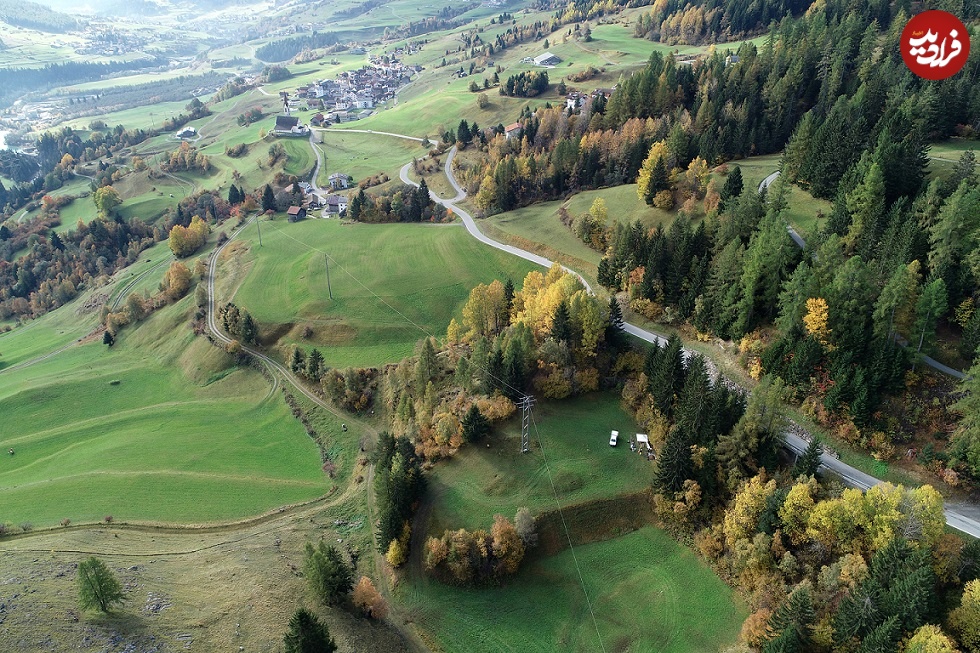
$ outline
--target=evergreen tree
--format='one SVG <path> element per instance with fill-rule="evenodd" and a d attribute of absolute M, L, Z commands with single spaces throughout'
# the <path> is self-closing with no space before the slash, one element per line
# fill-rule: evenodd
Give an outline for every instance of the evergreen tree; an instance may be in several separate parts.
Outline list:
<path fill-rule="evenodd" d="M 566 342 L 570 344 L 572 339 L 572 328 L 571 319 L 567 302 L 563 299 L 555 309 L 550 334 L 553 339 L 557 342 Z"/>
<path fill-rule="evenodd" d="M 330 635 L 327 626 L 318 619 L 315 614 L 304 608 L 299 608 L 289 621 L 289 629 L 284 636 L 285 653 L 334 653 L 337 649 L 336 644 Z"/>
<path fill-rule="evenodd" d="M 63 241 L 56 231 L 55 232 L 50 232 L 50 244 L 52 248 L 58 251 L 64 251 L 65 246 Z"/>
<path fill-rule="evenodd" d="M 678 399 L 677 407 L 676 424 L 694 444 L 706 445 L 713 441 L 716 427 L 712 387 L 705 361 L 701 355 L 695 354 L 688 359 L 684 383 Z"/>
<path fill-rule="evenodd" d="M 465 146 L 472 142 L 472 137 L 471 132 L 466 120 L 462 119 L 457 130 L 456 138 L 464 146 Z"/>
<path fill-rule="evenodd" d="M 743 190 L 743 180 L 740 167 L 735 166 L 733 171 L 729 173 L 721 192 L 721 198 L 724 203 L 731 199 L 739 197 Z"/>
<path fill-rule="evenodd" d="M 239 198 L 238 192 L 238 188 L 233 184 L 229 186 L 228 197 L 228 203 L 231 205 L 235 205 L 241 202 L 243 198 Z"/>
<path fill-rule="evenodd" d="M 296 347 L 293 351 L 289 365 L 292 372 L 296 373 L 300 373 L 305 369 L 306 363 L 306 358 L 304 353 L 301 348 Z"/>
<path fill-rule="evenodd" d="M 937 321 L 947 310 L 947 297 L 946 286 L 942 278 L 937 278 L 923 288 L 916 306 L 916 312 L 915 332 L 918 337 L 916 352 L 920 354 L 924 343 L 931 341 L 934 336 Z"/>
<path fill-rule="evenodd" d="M 504 298 L 506 309 L 507 319 L 508 325 L 509 323 L 511 310 L 513 305 L 513 301 L 515 296 L 515 289 L 512 281 L 509 277 L 504 286 Z"/>
<path fill-rule="evenodd" d="M 769 627 L 771 631 L 777 634 L 772 646 L 768 643 L 763 648 L 764 653 L 771 653 L 776 651 L 790 653 L 805 653 L 810 650 L 811 644 L 810 632 L 815 619 L 815 613 L 810 588 L 805 584 L 793 591 L 788 598 L 776 611 L 769 620 Z"/>
<path fill-rule="evenodd" d="M 650 186 L 647 192 L 651 195 L 648 204 L 652 204 L 653 197 L 658 193 L 670 189 L 669 178 L 666 162 L 662 156 L 657 158 L 651 173 L 650 180 Z"/>
<path fill-rule="evenodd" d="M 321 539 L 315 547 L 307 541 L 305 548 L 305 558 L 304 573 L 311 589 L 322 602 L 328 605 L 335 605 L 341 602 L 353 588 L 353 574 L 351 566 L 345 561 L 334 546 L 329 546 Z"/>
<path fill-rule="evenodd" d="M 462 432 L 464 440 L 468 442 L 474 442 L 478 441 L 487 435 L 490 430 L 490 422 L 480 411 L 474 402 L 465 415 L 462 421 Z"/>
<path fill-rule="evenodd" d="M 618 285 L 618 281 L 616 278 L 616 272 L 609 257 L 604 256 L 599 262 L 598 267 L 597 279 L 600 284 L 606 288 L 615 289 Z"/>
<path fill-rule="evenodd" d="M 104 344 L 110 347 L 114 344 L 114 337 L 110 331 L 106 330 L 103 337 L 103 344 Z"/>
<path fill-rule="evenodd" d="M 649 378 L 649 388 L 657 407 L 666 418 L 670 416 L 675 396 L 680 390 L 683 385 L 684 373 L 682 358 L 682 348 L 680 338 L 671 334 L 662 353 L 657 356 L 656 365 Z"/>
<path fill-rule="evenodd" d="M 82 609 L 97 608 L 103 612 L 109 611 L 114 604 L 121 603 L 124 599 L 121 585 L 106 565 L 99 559 L 92 556 L 78 564 L 78 578 L 79 600 Z"/>
<path fill-rule="evenodd" d="M 820 459 L 823 452 L 823 447 L 822 442 L 818 436 L 813 436 L 803 454 L 801 454 L 791 472 L 794 477 L 805 476 L 815 476 L 818 470 L 820 463 Z"/>
<path fill-rule="evenodd" d="M 431 380 L 436 370 L 436 357 L 431 338 L 426 337 L 423 341 L 419 351 L 419 357 L 415 367 L 416 387 L 416 391 L 419 398 L 424 391 L 426 386 Z"/>
<path fill-rule="evenodd" d="M 257 342 L 258 330 L 253 318 L 247 311 L 243 311 L 244 314 L 240 322 L 239 329 L 239 334 L 243 342 L 250 344 L 254 344 Z"/>
<path fill-rule="evenodd" d="M 267 183 L 263 191 L 262 200 L 261 204 L 263 212 L 270 211 L 275 211 L 276 207 L 275 196 L 272 186 Z"/>
<path fill-rule="evenodd" d="M 690 444 L 680 428 L 674 426 L 668 432 L 665 444 L 659 456 L 653 482 L 655 489 L 665 493 L 673 493 L 681 490 L 685 481 L 693 477 L 694 468 L 691 453 Z"/>
<path fill-rule="evenodd" d="M 315 383 L 319 382 L 322 376 L 324 369 L 324 360 L 322 355 L 317 348 L 313 348 L 307 358 L 306 367 L 306 375 L 309 380 Z"/>

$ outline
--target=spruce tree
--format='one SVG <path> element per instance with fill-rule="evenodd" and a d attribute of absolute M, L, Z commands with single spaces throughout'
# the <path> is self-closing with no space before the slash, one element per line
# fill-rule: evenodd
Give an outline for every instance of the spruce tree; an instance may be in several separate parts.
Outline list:
<path fill-rule="evenodd" d="M 274 192 L 271 186 L 268 183 L 263 190 L 262 200 L 261 204 L 263 212 L 270 211 L 275 211 L 276 205 Z"/>
<path fill-rule="evenodd" d="M 468 442 L 474 442 L 478 441 L 487 435 L 490 430 L 490 422 L 480 411 L 474 402 L 465 415 L 462 421 L 462 432 L 464 440 Z"/>
<path fill-rule="evenodd" d="M 563 299 L 555 309 L 550 335 L 557 342 L 564 342 L 571 343 L 572 335 L 572 328 L 571 319 L 567 302 Z"/>
<path fill-rule="evenodd" d="M 692 477 L 694 470 L 691 454 L 690 444 L 685 435 L 677 426 L 671 428 L 667 435 L 666 442 L 659 456 L 653 484 L 656 489 L 665 493 L 673 493 L 681 490 L 685 481 Z"/>
<path fill-rule="evenodd" d="M 298 347 L 293 350 L 290 362 L 290 368 L 293 373 L 300 373 L 305 369 L 306 359 L 304 352 Z"/>
<path fill-rule="evenodd" d="M 346 562 L 334 546 L 327 546 L 324 541 L 320 540 L 315 548 L 309 541 L 305 547 L 306 556 L 304 570 L 309 586 L 320 600 L 327 605 L 335 605 L 341 602 L 351 590 L 353 586 L 353 574 L 351 566 Z"/>
<path fill-rule="evenodd" d="M 678 427 L 682 429 L 695 444 L 708 445 L 715 435 L 715 424 L 712 386 L 704 359 L 700 354 L 689 357 L 684 383 L 678 399 L 676 422 Z"/>
<path fill-rule="evenodd" d="M 432 344 L 431 338 L 426 337 L 422 343 L 415 371 L 417 396 L 420 397 L 424 391 L 426 386 L 431 380 L 436 370 L 436 358 L 434 348 Z"/>
<path fill-rule="evenodd" d="M 318 349 L 313 348 L 307 358 L 306 367 L 306 375 L 309 380 L 315 383 L 319 382 L 322 376 L 324 359 Z"/>
<path fill-rule="evenodd" d="M 648 204 L 652 204 L 652 197 L 658 193 L 665 190 L 669 190 L 669 173 L 663 156 L 657 158 L 652 171 L 650 181 L 648 193 L 653 193 Z"/>
<path fill-rule="evenodd" d="M 743 180 L 740 167 L 736 166 L 728 176 L 721 192 L 721 199 L 724 201 L 739 197 L 743 189 Z"/>
<path fill-rule="evenodd" d="M 504 298 L 506 306 L 506 310 L 509 317 L 515 294 L 515 288 L 512 280 L 508 277 L 504 286 Z"/>
<path fill-rule="evenodd" d="M 336 644 L 330 635 L 327 626 L 318 619 L 315 614 L 304 608 L 299 608 L 289 621 L 289 629 L 284 636 L 285 653 L 332 653 L 337 650 Z"/>
<path fill-rule="evenodd" d="M 110 331 L 106 330 L 103 337 L 103 344 L 104 344 L 110 347 L 114 344 L 114 337 Z"/>
<path fill-rule="evenodd" d="M 680 338 L 675 335 L 671 335 L 662 353 L 657 356 L 657 363 L 649 378 L 649 387 L 657 407 L 666 418 L 670 416 L 675 396 L 680 390 L 683 384 L 684 374 L 682 359 L 682 350 Z"/>

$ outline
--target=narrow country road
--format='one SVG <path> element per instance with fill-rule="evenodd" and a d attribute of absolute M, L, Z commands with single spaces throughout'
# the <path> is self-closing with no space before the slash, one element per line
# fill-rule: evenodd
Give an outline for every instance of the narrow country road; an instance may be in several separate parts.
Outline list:
<path fill-rule="evenodd" d="M 965 379 L 966 375 L 962 372 L 946 365 L 926 355 L 920 353 L 920 360 L 928 366 L 942 373 L 953 377 L 959 380 Z M 807 243 L 792 226 L 787 225 L 787 231 L 792 239 L 800 249 L 805 249 Z M 758 192 L 765 190 L 780 176 L 780 172 L 778 171 L 772 173 L 760 182 Z"/>
<path fill-rule="evenodd" d="M 462 219 L 468 232 L 481 242 L 545 267 L 549 267 L 554 263 L 548 259 L 513 246 L 497 242 L 480 231 L 472 217 L 456 204 L 466 198 L 465 190 L 460 187 L 452 172 L 452 164 L 457 149 L 453 147 L 446 162 L 445 173 L 451 185 L 456 191 L 456 196 L 449 200 L 444 200 L 431 193 L 433 200 L 449 208 Z M 948 502 L 945 508 L 947 523 L 950 527 L 975 537 L 980 537 L 980 507 L 971 505 Z M 826 453 L 821 456 L 821 466 L 839 475 L 846 484 L 865 490 L 883 481 L 862 472 Z M 626 332 L 647 342 L 665 343 L 666 339 L 661 335 L 627 322 L 623 326 Z M 800 454 L 809 443 L 793 433 L 786 433 L 786 448 Z M 401 169 L 400 176 L 403 182 L 418 186 L 408 178 L 409 164 Z M 770 184 L 778 174 L 766 177 Z M 685 349 L 686 356 L 694 353 Z M 586 285 L 591 293 L 591 288 Z"/>

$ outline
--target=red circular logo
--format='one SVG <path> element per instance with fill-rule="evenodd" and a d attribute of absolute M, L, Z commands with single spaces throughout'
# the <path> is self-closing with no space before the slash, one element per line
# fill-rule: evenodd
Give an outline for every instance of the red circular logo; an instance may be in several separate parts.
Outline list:
<path fill-rule="evenodd" d="M 910 19 L 902 32 L 900 46 L 902 57 L 909 69 L 918 76 L 931 80 L 942 80 L 958 73 L 967 61 L 970 49 L 969 32 L 961 21 L 954 15 L 941 10 L 931 10 L 919 14 Z"/>

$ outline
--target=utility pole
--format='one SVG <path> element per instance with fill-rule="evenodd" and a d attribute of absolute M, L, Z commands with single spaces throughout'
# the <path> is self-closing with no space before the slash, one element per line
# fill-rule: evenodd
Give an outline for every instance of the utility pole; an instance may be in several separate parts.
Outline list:
<path fill-rule="evenodd" d="M 521 453 L 528 453 L 530 450 L 529 446 L 530 442 L 530 435 L 529 431 L 530 427 L 531 407 L 534 402 L 533 398 L 529 395 L 524 395 L 519 404 L 522 411 L 522 426 L 521 449 Z"/>
<path fill-rule="evenodd" d="M 328 254 L 324 253 L 326 268 L 326 273 L 328 286 L 328 290 L 329 298 L 333 301 L 331 285 L 330 283 L 329 266 L 329 259 Z"/>
<path fill-rule="evenodd" d="M 261 213 L 260 215 L 256 217 L 256 221 L 258 232 L 259 246 L 262 247 L 261 231 L 260 227 Z"/>

